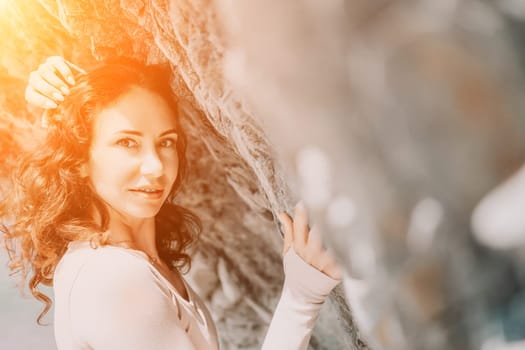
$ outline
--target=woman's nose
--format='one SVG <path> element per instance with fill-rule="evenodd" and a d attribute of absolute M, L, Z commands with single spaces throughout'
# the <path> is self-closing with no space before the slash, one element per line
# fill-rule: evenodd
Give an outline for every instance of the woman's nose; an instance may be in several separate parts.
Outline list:
<path fill-rule="evenodd" d="M 163 172 L 163 164 L 161 160 L 156 152 L 148 152 L 144 157 L 142 161 L 141 168 L 141 174 L 145 176 L 158 177 L 162 176 Z"/>

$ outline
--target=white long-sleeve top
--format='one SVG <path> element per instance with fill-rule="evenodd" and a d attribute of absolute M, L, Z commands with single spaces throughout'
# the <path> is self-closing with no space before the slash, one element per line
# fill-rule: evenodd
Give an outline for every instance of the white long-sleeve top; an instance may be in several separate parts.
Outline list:
<path fill-rule="evenodd" d="M 184 282 L 189 299 L 184 299 L 150 262 L 145 254 L 135 250 L 112 246 L 93 248 L 86 242 L 72 242 L 57 267 L 54 277 L 55 311 L 55 338 L 59 350 L 95 349 L 100 350 L 150 350 L 215 350 L 219 348 L 216 329 L 207 307 L 188 284 Z M 339 281 L 334 280 L 307 264 L 290 249 L 284 257 L 285 279 L 283 291 L 263 345 L 263 350 L 295 350 L 306 349 L 314 324 L 324 300 L 331 290 Z"/>

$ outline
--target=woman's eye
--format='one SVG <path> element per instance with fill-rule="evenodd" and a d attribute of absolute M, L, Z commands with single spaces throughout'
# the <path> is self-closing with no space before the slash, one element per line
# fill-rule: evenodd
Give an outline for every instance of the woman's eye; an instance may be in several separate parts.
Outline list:
<path fill-rule="evenodd" d="M 168 139 L 164 139 L 160 142 L 160 146 L 163 147 L 168 148 L 175 147 L 176 145 L 176 139 L 172 138 L 166 138 Z"/>
<path fill-rule="evenodd" d="M 124 138 L 119 140 L 115 143 L 118 145 L 127 148 L 134 148 L 138 146 L 137 142 L 134 140 L 130 138 Z"/>

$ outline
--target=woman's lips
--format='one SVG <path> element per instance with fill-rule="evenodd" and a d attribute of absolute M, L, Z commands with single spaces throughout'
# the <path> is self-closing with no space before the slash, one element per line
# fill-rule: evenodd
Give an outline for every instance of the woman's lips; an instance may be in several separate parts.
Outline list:
<path fill-rule="evenodd" d="M 135 189 L 130 189 L 130 191 L 144 198 L 151 199 L 159 199 L 161 198 L 163 193 L 163 189 L 145 188 L 139 188 Z"/>

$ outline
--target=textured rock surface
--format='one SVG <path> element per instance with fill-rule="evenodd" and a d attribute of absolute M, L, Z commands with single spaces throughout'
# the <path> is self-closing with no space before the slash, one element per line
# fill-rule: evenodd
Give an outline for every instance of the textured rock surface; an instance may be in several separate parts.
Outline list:
<path fill-rule="evenodd" d="M 190 276 L 200 292 L 208 301 L 218 325 L 224 349 L 254 349 L 259 347 L 278 297 L 283 279 L 280 255 L 281 241 L 273 212 L 287 207 L 291 199 L 285 182 L 276 162 L 276 157 L 265 134 L 251 112 L 242 102 L 241 94 L 223 77 L 224 55 L 227 37 L 224 33 L 226 17 L 218 18 L 221 13 L 217 4 L 210 1 L 146 1 L 132 0 L 110 1 L 42 0 L 34 1 L 23 0 L 15 2 L 0 2 L 3 36 L 10 39 L 2 43 L 0 69 L 3 122 L 12 123 L 19 118 L 32 118 L 25 110 L 23 91 L 29 72 L 51 55 L 61 55 L 84 67 L 96 61 L 115 55 L 133 56 L 153 63 L 168 62 L 172 64 L 174 90 L 180 98 L 189 137 L 189 156 L 191 167 L 186 185 L 179 197 L 180 202 L 197 212 L 204 224 L 204 231 Z M 311 343 L 314 349 L 353 348 L 358 339 L 340 289 L 325 307 Z M 10 144 L 5 142 L 3 150 L 9 160 Z"/>

